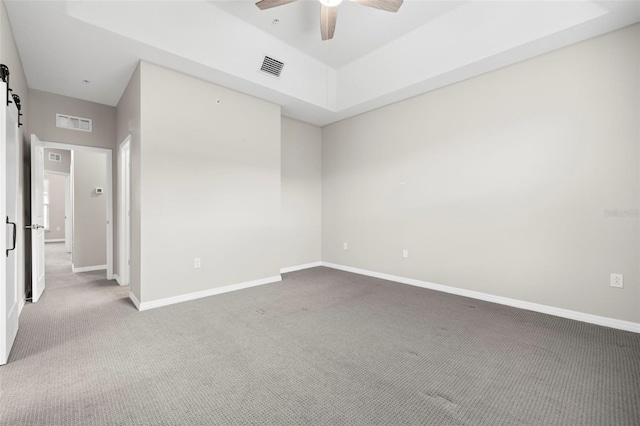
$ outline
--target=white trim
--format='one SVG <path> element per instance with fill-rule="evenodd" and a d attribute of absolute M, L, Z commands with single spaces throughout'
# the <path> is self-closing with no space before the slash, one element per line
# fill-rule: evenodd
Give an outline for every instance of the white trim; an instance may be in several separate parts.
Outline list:
<path fill-rule="evenodd" d="M 107 269 L 107 265 L 99 265 L 83 267 L 76 267 L 72 265 L 72 271 L 73 273 L 86 272 L 105 270 Z"/>
<path fill-rule="evenodd" d="M 68 150 L 72 151 L 72 162 L 73 160 L 73 151 L 80 151 L 100 153 L 106 155 L 107 166 L 106 175 L 107 182 L 106 186 L 107 196 L 107 212 L 106 216 L 107 222 L 107 263 L 106 267 L 107 273 L 107 279 L 113 279 L 113 236 L 114 232 L 113 219 L 113 210 L 114 206 L 113 193 L 114 189 L 113 178 L 113 154 L 112 149 L 62 143 L 55 142 L 41 141 L 42 147 L 48 148 Z M 73 170 L 73 162 L 70 169 Z"/>
<path fill-rule="evenodd" d="M 122 284 L 119 280 L 119 285 L 128 285 L 130 281 L 130 246 L 131 241 L 130 222 L 131 200 L 131 185 L 130 181 L 131 171 L 130 161 L 131 147 L 131 135 L 129 134 L 119 146 L 118 150 L 117 175 L 118 201 L 117 206 L 118 228 L 118 272 L 122 279 Z M 128 165 L 128 169 L 124 167 Z"/>
<path fill-rule="evenodd" d="M 23 296 L 19 302 L 18 313 L 18 315 L 19 317 L 26 303 L 26 300 Z"/>
<path fill-rule="evenodd" d="M 120 286 L 124 285 L 120 282 L 120 278 L 118 274 L 114 274 L 113 276 L 113 280 L 115 280 Z"/>
<path fill-rule="evenodd" d="M 322 262 L 320 261 L 316 261 L 318 262 L 315 262 L 288 267 L 282 268 L 281 267 L 280 272 L 281 274 L 286 273 L 317 267 L 322 266 Z"/>
<path fill-rule="evenodd" d="M 327 262 L 321 262 L 322 266 L 363 275 L 434 290 L 513 307 L 556 316 L 579 321 L 632 332 L 640 333 L 640 323 L 638 323 L 590 314 L 514 299 L 438 284 L 431 283 L 419 280 L 366 270 Z"/>
<path fill-rule="evenodd" d="M 129 298 L 138 310 L 140 311 L 141 305 L 139 301 L 135 295 L 131 292 L 129 294 Z"/>
<path fill-rule="evenodd" d="M 63 176 L 70 176 L 70 173 L 64 172 L 54 171 L 50 171 L 45 168 L 44 171 L 45 174 L 49 174 Z"/>
<path fill-rule="evenodd" d="M 106 268 L 107 272 L 106 275 L 109 280 L 113 278 L 113 272 L 114 234 L 113 218 L 114 202 L 113 195 L 114 191 L 113 178 L 113 165 L 112 150 L 106 150 L 107 160 L 107 212 L 106 216 L 107 222 L 107 263 Z"/>
<path fill-rule="evenodd" d="M 65 239 L 63 238 L 61 239 L 53 239 L 45 240 L 45 243 L 52 243 L 65 242 Z"/>
<path fill-rule="evenodd" d="M 69 201 L 69 209 L 68 213 L 69 219 L 69 227 L 65 229 L 65 233 L 69 229 L 70 240 L 65 243 L 65 248 L 70 254 L 72 265 L 74 261 L 74 252 L 73 248 L 75 239 L 75 211 L 74 207 L 75 203 L 75 198 L 74 194 L 75 190 L 75 151 L 71 150 L 70 153 L 70 174 L 68 190 L 69 188 L 69 197 L 65 202 Z M 65 227 L 68 225 L 65 222 Z"/>
<path fill-rule="evenodd" d="M 65 178 L 65 223 L 64 221 L 65 227 L 65 251 L 71 254 L 72 250 L 72 240 L 73 242 L 72 233 L 72 225 L 73 221 L 72 219 L 73 213 L 72 192 L 71 175 L 67 175 Z"/>
<path fill-rule="evenodd" d="M 282 280 L 281 275 L 270 277 L 252 281 L 229 285 L 183 295 L 147 302 L 139 303 L 139 310 L 142 311 L 188 301 L 225 293 L 257 286 L 278 282 Z"/>

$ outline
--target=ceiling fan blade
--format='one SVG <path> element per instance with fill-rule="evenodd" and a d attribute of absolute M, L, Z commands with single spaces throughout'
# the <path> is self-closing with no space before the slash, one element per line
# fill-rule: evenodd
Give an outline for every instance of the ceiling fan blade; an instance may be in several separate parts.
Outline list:
<path fill-rule="evenodd" d="M 397 12 L 402 5 L 404 0 L 351 0 L 362 5 L 370 7 L 381 10 L 392 12 Z"/>
<path fill-rule="evenodd" d="M 295 1 L 297 0 L 262 0 L 255 3 L 258 8 L 262 10 L 269 9 L 275 7 L 284 5 Z"/>
<path fill-rule="evenodd" d="M 332 39 L 334 35 L 337 18 L 337 7 L 328 7 L 321 4 L 321 36 L 322 40 Z"/>

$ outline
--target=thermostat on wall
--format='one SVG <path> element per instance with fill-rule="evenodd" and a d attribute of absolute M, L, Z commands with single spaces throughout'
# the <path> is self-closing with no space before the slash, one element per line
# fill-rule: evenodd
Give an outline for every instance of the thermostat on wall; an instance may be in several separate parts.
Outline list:
<path fill-rule="evenodd" d="M 101 187 L 96 187 L 95 189 L 95 193 L 98 194 L 102 194 L 103 192 L 103 188 Z"/>

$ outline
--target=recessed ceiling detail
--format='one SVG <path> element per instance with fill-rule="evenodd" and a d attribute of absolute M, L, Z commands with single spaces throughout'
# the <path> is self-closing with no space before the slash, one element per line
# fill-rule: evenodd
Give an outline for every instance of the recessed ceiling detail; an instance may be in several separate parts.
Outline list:
<path fill-rule="evenodd" d="M 252 1 L 197 0 L 193 1 L 36 1 L 4 0 L 29 86 L 36 89 L 109 105 L 117 104 L 139 60 L 144 60 L 279 104 L 284 115 L 318 125 L 324 125 L 506 66 L 640 21 L 640 1 L 431 1 L 405 0 L 398 13 L 389 13 L 347 1 L 340 3 L 339 38 L 321 41 L 317 1 L 298 1 L 273 9 L 259 10 Z M 263 58 L 267 51 L 269 57 L 287 65 L 286 78 L 276 79 L 257 71 L 256 58 Z M 77 84 L 90 75 L 92 84 Z"/>

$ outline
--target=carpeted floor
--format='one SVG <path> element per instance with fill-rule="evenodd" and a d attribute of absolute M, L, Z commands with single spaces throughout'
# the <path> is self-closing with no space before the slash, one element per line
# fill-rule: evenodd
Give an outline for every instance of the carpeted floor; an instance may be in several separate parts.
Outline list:
<path fill-rule="evenodd" d="M 316 268 L 284 275 L 281 282 L 138 313 L 127 299 L 128 290 L 104 279 L 104 273 L 72 273 L 62 244 L 47 244 L 47 288 L 40 302 L 26 305 L 20 319 L 20 330 L 8 365 L 0 368 L 0 425 L 117 425 L 306 424 L 367 425 L 371 424 L 486 425 L 640 425 L 640 335 L 600 327 L 324 268 Z"/>

